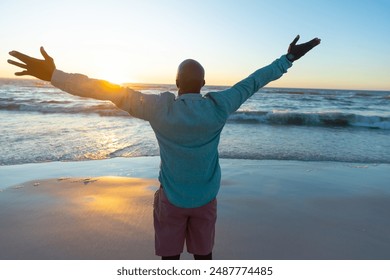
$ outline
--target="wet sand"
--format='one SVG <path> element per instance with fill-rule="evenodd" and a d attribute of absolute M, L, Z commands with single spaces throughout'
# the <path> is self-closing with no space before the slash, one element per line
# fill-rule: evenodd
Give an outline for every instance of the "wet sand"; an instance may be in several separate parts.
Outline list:
<path fill-rule="evenodd" d="M 218 213 L 216 241 L 213 255 L 215 259 L 353 259 L 390 259 L 390 187 L 390 165 L 366 165 L 338 163 L 271 161 L 221 160 L 223 179 L 218 199 Z M 154 235 L 152 219 L 152 208 L 153 194 L 160 184 L 153 178 L 156 174 L 146 167 L 137 166 L 146 176 L 136 178 L 119 176 L 58 177 L 49 179 L 42 179 L 35 173 L 38 179 L 0 189 L 0 259 L 159 259 L 154 254 Z M 95 166 L 93 172 L 98 174 L 103 162 L 96 161 L 90 166 Z M 126 168 L 140 161 L 128 159 Z M 155 159 L 142 159 L 144 163 L 154 164 Z M 190 255 L 183 253 L 183 259 L 191 259 Z"/>

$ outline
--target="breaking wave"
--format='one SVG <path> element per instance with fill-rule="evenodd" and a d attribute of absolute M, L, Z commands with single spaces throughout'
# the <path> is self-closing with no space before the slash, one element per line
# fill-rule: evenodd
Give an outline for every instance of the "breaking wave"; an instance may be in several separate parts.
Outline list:
<path fill-rule="evenodd" d="M 330 112 L 308 113 L 299 112 L 277 111 L 268 112 L 266 111 L 238 111 L 230 116 L 228 121 L 234 123 L 262 124 L 277 125 L 288 125 L 309 126 L 348 127 L 346 126 L 357 127 L 372 128 L 390 130 L 390 118 L 379 116 L 367 116 L 349 113 Z"/>

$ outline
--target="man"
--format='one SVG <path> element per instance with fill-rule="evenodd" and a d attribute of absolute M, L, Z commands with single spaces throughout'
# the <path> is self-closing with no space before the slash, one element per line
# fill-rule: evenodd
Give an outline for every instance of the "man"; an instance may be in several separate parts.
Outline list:
<path fill-rule="evenodd" d="M 218 154 L 218 145 L 221 132 L 230 114 L 234 112 L 250 97 L 262 87 L 286 73 L 291 64 L 321 42 L 316 38 L 306 43 L 297 45 L 298 35 L 290 45 L 287 53 L 269 65 L 258 70 L 229 89 L 217 92 L 210 92 L 203 96 L 199 93 L 205 84 L 203 67 L 197 61 L 190 59 L 183 61 L 178 68 L 176 82 L 178 89 L 178 97 L 168 91 L 157 95 L 149 95 L 103 81 L 92 79 L 80 74 L 70 74 L 57 70 L 53 60 L 41 46 L 42 60 L 36 59 L 15 51 L 9 54 L 24 63 L 8 60 L 10 63 L 26 70 L 14 74 L 18 76 L 30 75 L 52 83 L 56 87 L 69 93 L 79 96 L 111 101 L 119 108 L 126 111 L 131 115 L 149 122 L 155 133 L 160 149 L 161 163 L 159 177 L 161 185 L 154 198 L 155 253 L 165 259 L 179 259 L 186 241 L 188 252 L 194 254 L 194 259 L 212 259 L 216 217 L 216 197 L 220 187 L 221 173 Z"/>

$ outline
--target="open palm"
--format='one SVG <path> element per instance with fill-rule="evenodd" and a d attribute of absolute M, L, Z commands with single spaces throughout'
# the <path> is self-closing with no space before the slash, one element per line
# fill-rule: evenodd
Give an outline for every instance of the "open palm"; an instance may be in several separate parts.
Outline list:
<path fill-rule="evenodd" d="M 49 56 L 46 52 L 41 46 L 40 51 L 44 59 L 37 59 L 16 51 L 11 51 L 9 54 L 14 57 L 24 63 L 22 63 L 11 60 L 8 60 L 8 63 L 19 67 L 24 69 L 26 69 L 20 72 L 16 72 L 15 75 L 18 76 L 30 75 L 42 80 L 51 81 L 52 75 L 55 69 L 56 69 L 55 64 L 53 58 Z"/>

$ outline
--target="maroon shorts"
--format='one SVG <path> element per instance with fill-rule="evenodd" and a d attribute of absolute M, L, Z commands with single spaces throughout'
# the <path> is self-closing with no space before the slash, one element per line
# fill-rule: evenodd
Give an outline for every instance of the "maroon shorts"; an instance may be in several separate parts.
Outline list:
<path fill-rule="evenodd" d="M 216 216 L 217 214 L 217 204 L 216 199 L 203 206 L 195 208 L 183 208 L 177 207 L 170 203 L 166 197 L 162 187 L 155 192 L 154 203 L 154 217 L 155 239 L 155 253 L 159 256 L 174 256 L 183 253 L 184 241 L 186 241 L 187 251 L 192 254 L 201 255 L 206 255 L 212 252 L 214 244 Z"/>

